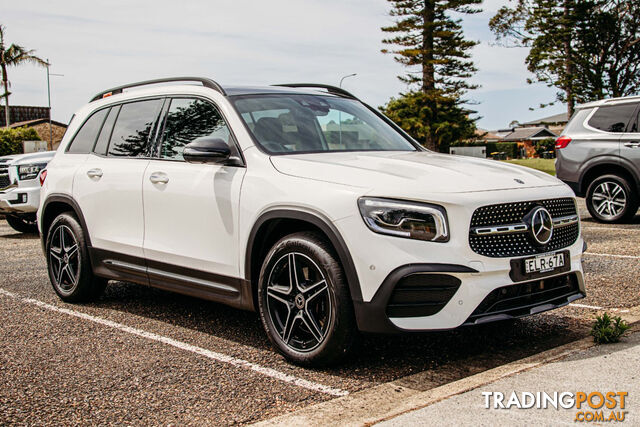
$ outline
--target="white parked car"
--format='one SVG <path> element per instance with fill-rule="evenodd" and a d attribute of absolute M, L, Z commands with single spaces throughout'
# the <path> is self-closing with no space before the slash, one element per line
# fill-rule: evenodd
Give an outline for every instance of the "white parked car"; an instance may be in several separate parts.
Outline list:
<path fill-rule="evenodd" d="M 109 279 L 125 280 L 221 302 L 238 308 L 258 311 L 268 336 L 279 351 L 296 364 L 322 364 L 337 361 L 349 351 L 358 330 L 369 332 L 398 332 L 439 330 L 528 315 L 559 307 L 585 296 L 581 258 L 584 247 L 572 189 L 547 174 L 505 163 L 439 154 L 423 149 L 391 121 L 344 90 L 326 85 L 296 84 L 267 87 L 223 87 L 205 78 L 178 78 L 137 83 L 101 92 L 76 114 L 48 170 L 38 217 L 52 285 L 62 300 L 75 302 L 97 297 Z"/>
<path fill-rule="evenodd" d="M 53 158 L 55 151 L 43 152 L 5 156 L 0 157 L 0 214 L 4 216 L 9 225 L 17 231 L 25 233 L 34 233 L 38 231 L 36 224 L 36 212 L 40 203 L 41 178 L 48 162 Z"/>

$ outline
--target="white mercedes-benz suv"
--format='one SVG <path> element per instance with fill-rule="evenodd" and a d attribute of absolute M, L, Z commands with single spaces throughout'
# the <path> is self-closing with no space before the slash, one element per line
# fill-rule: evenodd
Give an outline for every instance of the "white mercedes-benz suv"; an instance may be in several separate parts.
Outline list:
<path fill-rule="evenodd" d="M 222 87 L 211 79 L 187 77 L 134 83 L 104 91 L 76 113 L 48 171 L 43 187 L 38 222 L 53 288 L 64 301 L 77 302 L 97 297 L 109 279 L 128 281 L 212 300 L 243 309 L 258 311 L 266 332 L 276 348 L 292 362 L 309 365 L 332 363 L 348 352 L 358 332 L 384 332 L 440 330 L 533 314 L 559 307 L 586 296 L 581 261 L 583 246 L 575 200 L 571 188 L 547 174 L 504 163 L 434 153 L 426 150 L 384 116 L 339 87 L 311 84 L 292 84 L 267 87 Z"/>

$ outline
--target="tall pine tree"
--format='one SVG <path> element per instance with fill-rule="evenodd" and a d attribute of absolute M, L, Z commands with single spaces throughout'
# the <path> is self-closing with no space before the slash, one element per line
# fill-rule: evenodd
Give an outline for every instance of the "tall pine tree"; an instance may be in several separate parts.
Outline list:
<path fill-rule="evenodd" d="M 640 2 L 624 0 L 515 0 L 508 6 L 503 6 L 492 19 L 489 24 L 497 39 L 507 44 L 530 48 L 526 61 L 527 69 L 536 76 L 527 82 L 540 82 L 558 89 L 556 100 L 566 103 L 568 114 L 572 116 L 575 104 L 612 96 L 616 97 L 637 93 L 640 87 Z"/>
<path fill-rule="evenodd" d="M 476 70 L 470 58 L 470 50 L 478 43 L 464 38 L 461 22 L 455 15 L 479 13 L 479 9 L 473 6 L 480 4 L 482 0 L 388 0 L 392 7 L 390 15 L 395 18 L 394 25 L 381 28 L 384 32 L 393 35 L 382 42 L 392 47 L 381 52 L 395 55 L 394 59 L 408 68 L 407 73 L 398 78 L 409 85 L 409 92 L 391 100 L 381 110 L 429 149 L 444 150 L 454 141 L 473 137 L 476 121 L 468 116 L 474 112 L 462 108 L 463 97 L 469 90 L 477 87 L 467 81 Z"/>

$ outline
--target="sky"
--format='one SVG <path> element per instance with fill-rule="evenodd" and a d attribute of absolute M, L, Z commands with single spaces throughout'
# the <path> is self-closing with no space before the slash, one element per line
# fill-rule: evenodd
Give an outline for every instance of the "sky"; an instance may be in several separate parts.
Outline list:
<path fill-rule="evenodd" d="M 36 50 L 36 55 L 50 60 L 51 72 L 63 76 L 51 76 L 52 118 L 67 123 L 72 114 L 99 91 L 125 83 L 169 76 L 204 76 L 212 78 L 223 85 L 262 85 L 290 82 L 312 82 L 338 85 L 342 76 L 353 73 L 358 75 L 344 79 L 343 87 L 373 106 L 379 106 L 408 88 L 396 78 L 405 71 L 392 57 L 381 53 L 383 34 L 380 27 L 392 24 L 387 0 L 258 0 L 102 1 L 0 0 L 0 22 L 6 27 L 5 40 Z M 562 105 L 530 111 L 532 107 L 553 100 L 555 91 L 540 84 L 530 85 L 525 82 L 530 75 L 525 66 L 526 49 L 497 47 L 488 28 L 489 19 L 506 0 L 488 0 L 483 3 L 483 13 L 462 18 L 466 37 L 481 42 L 473 50 L 473 59 L 479 71 L 471 80 L 482 87 L 467 94 L 480 118 L 477 125 L 484 129 L 506 128 L 513 119 L 523 122 L 565 111 Z M 13 105 L 47 105 L 46 70 L 32 65 L 23 65 L 9 70 Z"/>

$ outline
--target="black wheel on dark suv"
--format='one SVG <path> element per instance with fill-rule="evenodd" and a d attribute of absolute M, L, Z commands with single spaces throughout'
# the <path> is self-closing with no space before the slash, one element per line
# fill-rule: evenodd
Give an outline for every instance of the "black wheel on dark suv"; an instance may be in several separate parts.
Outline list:
<path fill-rule="evenodd" d="M 65 302 L 83 302 L 95 299 L 102 293 L 107 283 L 106 279 L 97 277 L 93 274 L 83 230 L 75 216 L 71 213 L 63 213 L 56 217 L 48 230 L 46 242 L 46 253 L 49 277 L 55 291 Z"/>
<path fill-rule="evenodd" d="M 14 230 L 22 233 L 37 234 L 38 230 L 35 215 L 32 215 L 32 217 L 26 216 L 10 215 L 6 215 L 5 219 L 7 222 Z"/>
<path fill-rule="evenodd" d="M 594 219 L 600 222 L 609 223 L 614 223 L 626 221 L 633 218 L 638 209 L 638 196 L 632 191 L 632 187 L 628 180 L 621 176 L 613 174 L 609 174 L 596 178 L 589 186 L 587 190 L 586 199 L 587 208 Z"/>
<path fill-rule="evenodd" d="M 266 256 L 260 273 L 258 295 L 260 316 L 264 327 L 272 343 L 288 360 L 301 365 L 325 365 L 333 363 L 347 355 L 355 339 L 356 331 L 353 309 L 344 272 L 331 247 L 317 234 L 309 232 L 301 232 L 284 237 L 273 246 Z"/>

